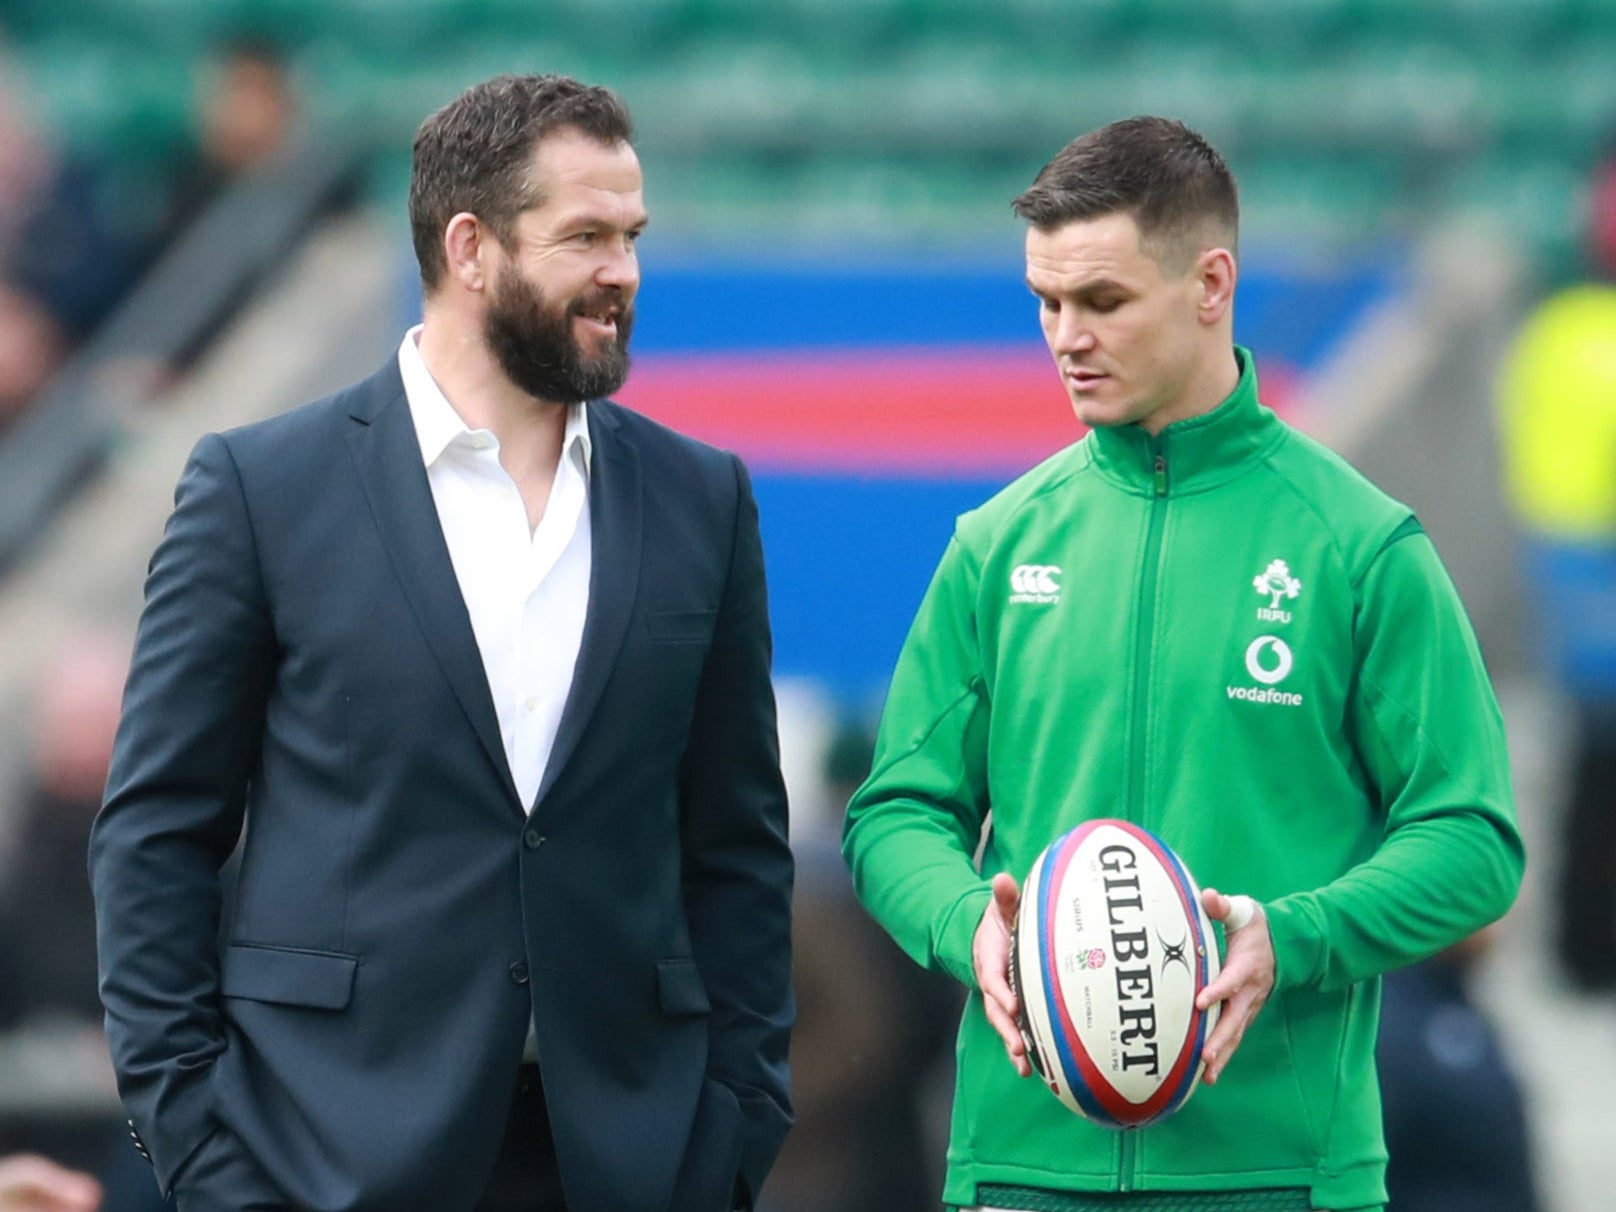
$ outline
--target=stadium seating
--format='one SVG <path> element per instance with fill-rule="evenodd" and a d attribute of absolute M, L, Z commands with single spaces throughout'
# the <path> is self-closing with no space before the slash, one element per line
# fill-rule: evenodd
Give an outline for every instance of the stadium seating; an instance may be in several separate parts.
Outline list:
<path fill-rule="evenodd" d="M 500 70 L 563 70 L 619 87 L 636 110 L 664 224 L 703 236 L 830 234 L 946 237 L 1007 223 L 1007 198 L 1075 130 L 1134 112 L 1170 112 L 1204 129 L 1227 150 L 1244 185 L 1249 241 L 1350 250 L 1363 242 L 1396 243 L 1455 217 L 1506 225 L 1546 263 L 1570 256 L 1579 172 L 1616 128 L 1616 4 L 1602 0 L 1202 0 L 787 0 L 74 0 L 11 0 L 4 19 L 18 58 L 52 122 L 70 142 L 139 158 L 183 140 L 190 120 L 190 67 L 219 39 L 248 32 L 287 46 L 319 129 L 349 133 L 377 149 L 376 190 L 396 191 L 414 124 L 467 83 Z"/>

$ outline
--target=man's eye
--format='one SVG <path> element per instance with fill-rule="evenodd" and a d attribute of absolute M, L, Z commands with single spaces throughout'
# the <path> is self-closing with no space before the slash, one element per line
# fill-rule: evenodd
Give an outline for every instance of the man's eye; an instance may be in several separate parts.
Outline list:
<path fill-rule="evenodd" d="M 1107 314 L 1116 311 L 1122 304 L 1123 300 L 1115 298 L 1102 298 L 1091 303 L 1091 310 L 1101 314 Z"/>
<path fill-rule="evenodd" d="M 1060 304 L 1058 300 L 1050 297 L 1040 297 L 1039 302 L 1040 310 L 1045 313 L 1054 314 L 1059 312 L 1060 308 Z"/>

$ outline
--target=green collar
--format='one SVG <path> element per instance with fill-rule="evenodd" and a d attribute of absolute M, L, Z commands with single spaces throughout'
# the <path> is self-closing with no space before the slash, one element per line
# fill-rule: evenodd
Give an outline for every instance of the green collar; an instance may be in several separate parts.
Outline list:
<path fill-rule="evenodd" d="M 1179 495 L 1207 490 L 1240 476 L 1286 434 L 1285 426 L 1259 401 L 1254 361 L 1249 351 L 1237 345 L 1234 351 L 1241 373 L 1233 392 L 1211 412 L 1171 424 L 1154 437 L 1136 425 L 1093 429 L 1086 439 L 1096 467 L 1103 476 L 1131 494 L 1151 496 L 1159 490 L 1157 471 L 1162 469 L 1166 495 Z"/>

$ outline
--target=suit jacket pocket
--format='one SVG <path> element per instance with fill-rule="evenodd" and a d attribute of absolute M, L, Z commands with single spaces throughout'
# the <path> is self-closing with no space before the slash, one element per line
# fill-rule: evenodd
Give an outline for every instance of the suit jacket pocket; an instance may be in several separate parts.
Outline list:
<path fill-rule="evenodd" d="M 249 1154 L 241 1141 L 226 1127 L 217 1124 L 182 1166 L 174 1181 L 173 1197 L 182 1212 L 291 1212 L 291 1206 L 285 1195 L 277 1190 L 258 1162 Z"/>
<path fill-rule="evenodd" d="M 221 963 L 221 993 L 226 997 L 325 1010 L 341 1010 L 349 1004 L 358 964 L 357 957 L 338 953 L 239 943 L 226 947 Z"/>
<path fill-rule="evenodd" d="M 708 1076 L 703 1081 L 691 1133 L 676 1181 L 673 1206 L 681 1212 L 727 1212 L 736 1207 L 735 1197 L 743 1148 L 744 1119 L 734 1092 Z"/>
<path fill-rule="evenodd" d="M 667 1015 L 676 1016 L 708 1014 L 711 1008 L 709 996 L 699 969 L 693 959 L 670 959 L 657 962 L 657 983 L 659 1006 Z"/>
<path fill-rule="evenodd" d="M 659 642 L 676 643 L 703 643 L 709 640 L 714 630 L 717 612 L 713 610 L 695 610 L 697 611 L 647 612 L 643 617 L 644 630 L 648 639 Z"/>

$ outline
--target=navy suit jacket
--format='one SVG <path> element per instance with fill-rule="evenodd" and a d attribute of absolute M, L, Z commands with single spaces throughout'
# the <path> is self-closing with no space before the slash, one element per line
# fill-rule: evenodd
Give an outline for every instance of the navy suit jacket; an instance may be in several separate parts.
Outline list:
<path fill-rule="evenodd" d="M 530 1019 L 534 1021 L 561 1174 L 574 1212 L 718 1212 L 736 1184 L 756 1192 L 788 1128 L 790 857 L 769 670 L 770 641 L 757 513 L 742 463 L 608 402 L 590 403 L 593 569 L 581 652 L 549 765 L 531 813 L 517 800 L 474 634 L 442 536 L 396 361 L 368 380 L 292 413 L 199 442 L 179 482 L 174 513 L 153 559 L 108 790 L 90 845 L 107 1030 L 123 1098 L 165 1190 L 177 1186 L 182 1208 L 451 1212 L 473 1208 L 495 1161 Z M 240 876 L 223 937 L 220 871 L 246 825 Z"/>

